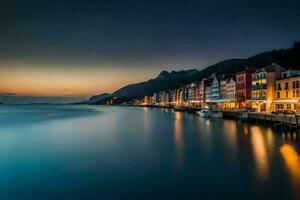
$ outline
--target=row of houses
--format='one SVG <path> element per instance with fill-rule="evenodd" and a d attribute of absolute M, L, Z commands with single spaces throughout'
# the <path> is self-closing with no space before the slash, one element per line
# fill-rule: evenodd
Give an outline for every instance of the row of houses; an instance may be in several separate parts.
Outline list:
<path fill-rule="evenodd" d="M 144 104 L 148 105 L 165 106 L 181 106 L 202 107 L 211 104 L 221 107 L 224 109 L 251 109 L 258 112 L 265 111 L 269 112 L 283 110 L 290 110 L 299 111 L 300 89 L 300 70 L 288 70 L 274 63 L 266 67 L 255 70 L 248 69 L 232 75 L 215 75 L 187 85 L 183 85 L 177 89 L 155 93 L 151 96 L 146 96 L 144 99 Z"/>

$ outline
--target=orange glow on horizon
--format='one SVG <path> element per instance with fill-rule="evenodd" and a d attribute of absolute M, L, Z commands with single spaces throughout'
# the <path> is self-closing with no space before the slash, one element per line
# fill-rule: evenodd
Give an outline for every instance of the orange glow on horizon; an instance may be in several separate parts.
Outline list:
<path fill-rule="evenodd" d="M 36 67 L 38 66 L 28 67 L 23 66 L 19 67 L 8 65 L 0 65 L 0 93 L 12 94 L 16 96 L 56 97 L 85 97 L 106 92 L 111 93 L 120 88 L 129 84 L 146 80 L 154 77 L 156 73 L 139 69 L 124 69 L 93 67 L 88 68 L 68 67 L 61 66 L 61 67 L 52 68 L 48 66 Z"/>

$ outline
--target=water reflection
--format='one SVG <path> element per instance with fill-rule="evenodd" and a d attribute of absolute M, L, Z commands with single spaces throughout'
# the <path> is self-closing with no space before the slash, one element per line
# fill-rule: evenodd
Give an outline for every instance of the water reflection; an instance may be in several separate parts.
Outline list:
<path fill-rule="evenodd" d="M 256 164 L 256 168 L 258 175 L 261 179 L 266 180 L 268 176 L 269 172 L 269 167 L 267 150 L 263 135 L 261 128 L 254 126 L 255 127 L 251 127 L 251 139 L 253 150 L 254 155 Z"/>
<path fill-rule="evenodd" d="M 285 144 L 280 147 L 280 152 L 283 158 L 287 169 L 291 177 L 292 183 L 293 181 L 294 186 L 300 187 L 300 166 L 299 155 L 295 149 L 292 145 Z"/>
<path fill-rule="evenodd" d="M 228 145 L 230 153 L 229 151 L 229 153 L 230 155 L 235 157 L 238 151 L 237 136 L 237 125 L 235 121 L 227 120 L 229 121 L 224 121 L 224 125 L 223 128 L 225 132 L 225 139 Z"/>
<path fill-rule="evenodd" d="M 282 138 L 286 141 L 290 141 L 294 140 L 295 141 L 299 140 L 299 134 L 296 132 L 283 132 L 282 134 Z"/>
<path fill-rule="evenodd" d="M 148 111 L 148 107 L 143 107 L 144 115 L 143 120 L 144 118 L 143 122 L 144 126 L 143 125 L 144 129 L 144 132 L 147 133 L 149 132 L 149 121 L 150 119 L 148 113 L 149 109 Z"/>
<path fill-rule="evenodd" d="M 182 118 L 182 113 L 178 112 L 175 112 L 174 128 L 175 132 L 175 140 L 176 158 L 176 166 L 180 168 L 182 167 L 183 159 L 184 148 L 183 139 L 183 135 Z"/>

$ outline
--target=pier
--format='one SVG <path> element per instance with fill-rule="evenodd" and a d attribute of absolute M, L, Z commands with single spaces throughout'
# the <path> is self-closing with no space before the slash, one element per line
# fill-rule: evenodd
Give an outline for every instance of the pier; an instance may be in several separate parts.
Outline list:
<path fill-rule="evenodd" d="M 224 110 L 223 113 L 223 117 L 226 118 L 233 118 L 238 120 L 247 121 L 255 121 L 256 123 L 260 123 L 272 125 L 272 126 L 277 127 L 279 126 L 284 129 L 291 129 L 293 128 L 297 130 L 300 126 L 300 115 L 293 115 L 281 113 L 280 114 L 276 114 L 265 112 L 255 112 L 235 111 L 228 111 Z"/>

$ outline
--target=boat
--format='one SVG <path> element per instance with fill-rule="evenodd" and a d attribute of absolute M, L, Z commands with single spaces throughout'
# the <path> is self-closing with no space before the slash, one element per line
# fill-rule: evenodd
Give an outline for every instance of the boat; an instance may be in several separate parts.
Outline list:
<path fill-rule="evenodd" d="M 204 109 L 197 112 L 197 114 L 201 117 L 208 117 L 208 113 L 207 109 Z"/>
<path fill-rule="evenodd" d="M 223 113 L 221 109 L 217 107 L 209 107 L 205 108 L 200 111 L 198 111 L 198 115 L 201 117 L 216 118 L 221 118 L 223 117 Z"/>

